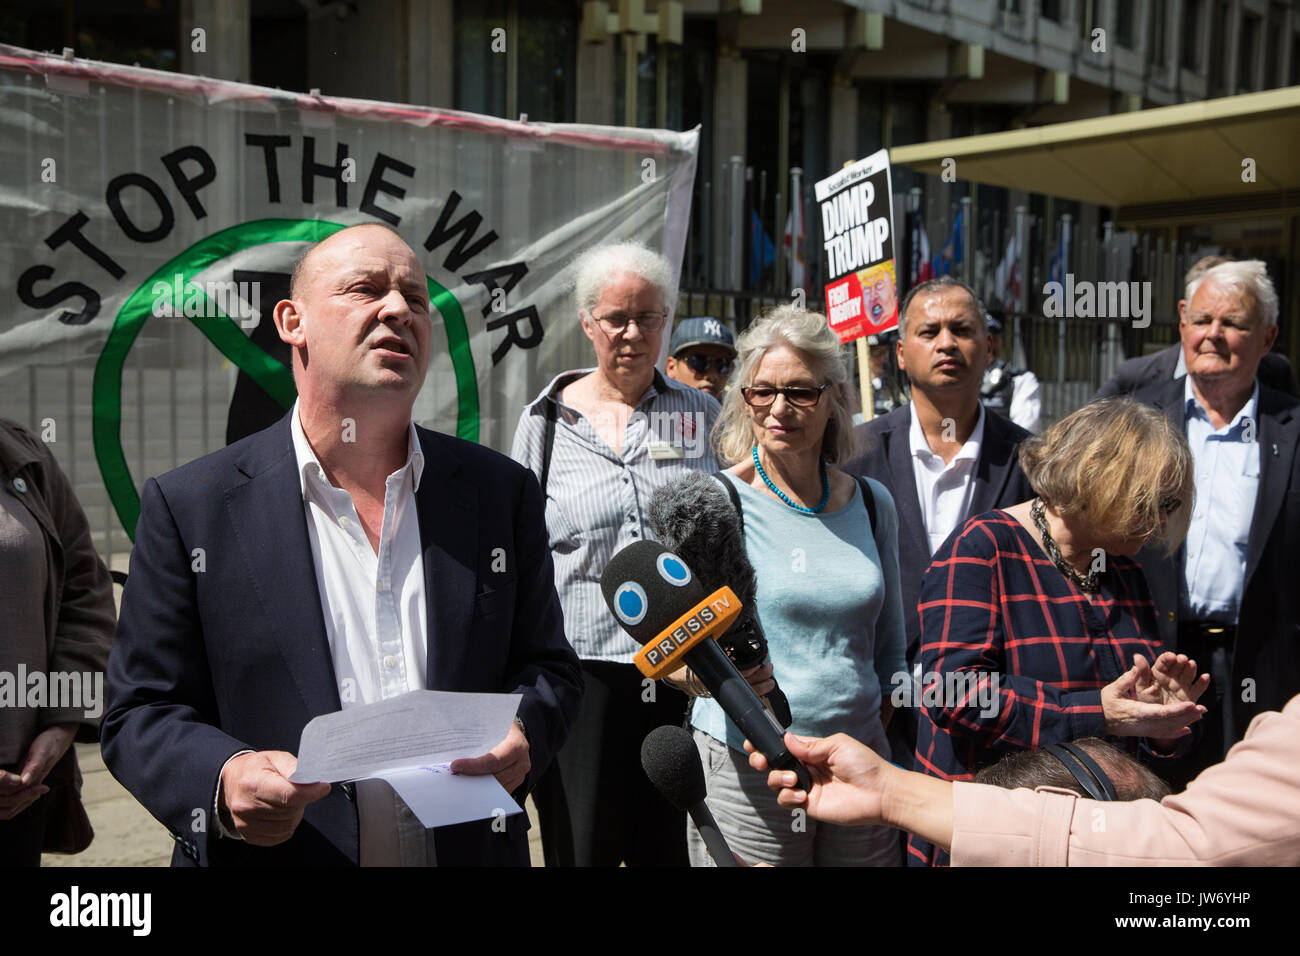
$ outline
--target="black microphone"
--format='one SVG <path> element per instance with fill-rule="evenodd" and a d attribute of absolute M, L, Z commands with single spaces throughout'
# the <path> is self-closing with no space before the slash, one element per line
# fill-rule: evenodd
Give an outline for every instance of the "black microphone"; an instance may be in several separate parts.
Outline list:
<path fill-rule="evenodd" d="M 690 734 L 682 728 L 674 725 L 665 725 L 654 729 L 644 739 L 641 749 L 641 762 L 646 775 L 661 794 L 676 808 L 690 815 L 716 865 L 720 867 L 737 867 L 737 863 L 705 802 L 707 792 L 703 768 L 698 752 Z"/>
<path fill-rule="evenodd" d="M 634 659 L 642 674 L 657 679 L 686 664 L 754 747 L 766 756 L 772 769 L 795 771 L 801 789 L 811 790 L 811 779 L 807 771 L 785 747 L 782 729 L 719 645 L 710 638 L 730 625 L 740 610 L 740 602 L 728 586 L 707 594 L 687 563 L 655 541 L 636 541 L 614 555 L 601 577 L 601 589 L 608 607 L 624 629 L 643 646 Z"/>
<path fill-rule="evenodd" d="M 656 539 L 683 559 L 697 575 L 707 592 L 728 584 L 741 601 L 742 609 L 737 621 L 718 641 L 738 668 L 744 670 L 764 663 L 768 657 L 767 642 L 756 614 L 756 575 L 745 549 L 739 517 L 728 496 L 715 479 L 701 472 L 689 472 L 657 488 L 652 495 L 648 507 L 648 523 Z M 779 685 L 765 695 L 780 725 L 788 728 L 793 721 L 788 700 Z"/>

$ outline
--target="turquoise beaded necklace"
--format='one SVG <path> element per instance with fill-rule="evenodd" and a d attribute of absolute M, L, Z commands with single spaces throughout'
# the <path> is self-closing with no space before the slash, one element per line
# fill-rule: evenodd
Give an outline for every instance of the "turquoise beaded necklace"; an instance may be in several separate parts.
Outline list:
<path fill-rule="evenodd" d="M 768 488 L 782 501 L 791 508 L 807 514 L 818 514 L 827 506 L 830 494 L 828 472 L 825 460 L 821 458 L 820 465 L 820 472 L 823 492 L 822 499 L 816 507 L 810 508 L 795 503 L 771 480 L 764 470 L 759 459 L 758 446 L 754 445 L 752 452 L 753 462 L 758 473 Z"/>

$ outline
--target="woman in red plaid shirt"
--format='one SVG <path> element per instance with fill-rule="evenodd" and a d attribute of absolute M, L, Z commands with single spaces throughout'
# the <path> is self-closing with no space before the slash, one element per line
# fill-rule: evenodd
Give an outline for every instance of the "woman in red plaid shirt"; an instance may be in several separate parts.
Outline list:
<path fill-rule="evenodd" d="M 1186 534 L 1194 492 L 1193 460 L 1185 438 L 1160 413 L 1125 397 L 1087 405 L 1021 446 L 1019 461 L 1038 497 L 1013 507 L 972 517 L 941 546 L 925 576 L 920 599 L 922 692 L 916 769 L 950 780 L 963 780 L 1009 753 L 1091 736 L 1124 737 L 1155 766 L 1173 757 L 1204 708 L 1195 703 L 1210 681 L 1184 656 L 1156 664 L 1175 678 L 1176 692 L 1162 691 L 1150 668 L 1160 655 L 1154 608 L 1140 567 L 1131 559 L 1148 543 L 1163 543 L 1172 554 Z M 909 841 L 909 864 L 945 865 L 948 854 L 913 836 Z"/>

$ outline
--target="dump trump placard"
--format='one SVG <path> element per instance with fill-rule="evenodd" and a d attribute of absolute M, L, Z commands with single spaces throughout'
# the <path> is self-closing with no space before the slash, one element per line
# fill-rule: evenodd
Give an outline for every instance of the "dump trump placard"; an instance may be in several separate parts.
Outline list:
<path fill-rule="evenodd" d="M 882 150 L 845 168 L 814 185 L 822 224 L 823 247 L 830 279 L 825 288 L 828 322 L 843 344 L 865 335 L 886 331 L 897 326 L 897 286 L 894 256 L 890 171 L 887 150 Z"/>

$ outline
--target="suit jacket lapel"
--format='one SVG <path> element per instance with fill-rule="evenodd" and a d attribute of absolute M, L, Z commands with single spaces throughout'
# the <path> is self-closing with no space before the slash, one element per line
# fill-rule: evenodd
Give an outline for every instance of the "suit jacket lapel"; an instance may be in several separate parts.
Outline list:
<path fill-rule="evenodd" d="M 1176 345 L 1157 352 L 1155 356 L 1156 360 L 1152 365 L 1157 374 L 1152 380 L 1152 384 L 1161 383 L 1173 378 L 1178 364 L 1178 358 L 1181 351 L 1181 345 Z"/>
<path fill-rule="evenodd" d="M 468 476 L 457 474 L 461 466 L 448 438 L 418 427 L 418 433 L 425 464 L 416 498 L 423 560 L 427 617 L 427 662 L 426 685 L 429 689 L 458 690 L 470 648 L 467 640 L 477 588 L 477 490 Z"/>
<path fill-rule="evenodd" d="M 1292 463 L 1297 449 L 1297 434 L 1300 429 L 1300 420 L 1291 408 L 1279 401 L 1280 394 L 1261 386 L 1258 411 L 1258 434 L 1260 461 L 1260 483 L 1249 538 L 1243 590 L 1243 595 L 1257 567 L 1286 492 Z"/>
<path fill-rule="evenodd" d="M 303 498 L 287 415 L 280 422 L 251 439 L 249 449 L 236 465 L 250 480 L 227 491 L 225 503 L 232 531 L 249 574 L 249 583 L 266 614 L 270 626 L 265 640 L 276 642 L 308 711 L 316 715 L 336 711 L 341 706 L 325 627 L 308 534 Z"/>
<path fill-rule="evenodd" d="M 1001 494 L 1010 474 L 1014 452 L 1013 445 L 1006 433 L 1001 418 L 985 409 L 985 423 L 984 434 L 975 470 L 969 517 L 991 510 Z"/>
<path fill-rule="evenodd" d="M 908 404 L 899 409 L 902 413 L 892 427 L 881 432 L 881 440 L 885 446 L 885 461 L 890 474 L 890 487 L 894 495 L 900 529 L 909 527 L 922 529 L 923 534 L 925 526 L 920 506 L 910 448 L 909 437 L 912 411 Z M 928 566 L 929 548 L 928 539 L 924 539 L 917 544 L 926 555 L 924 564 Z M 901 541 L 900 548 L 907 546 Z"/>

